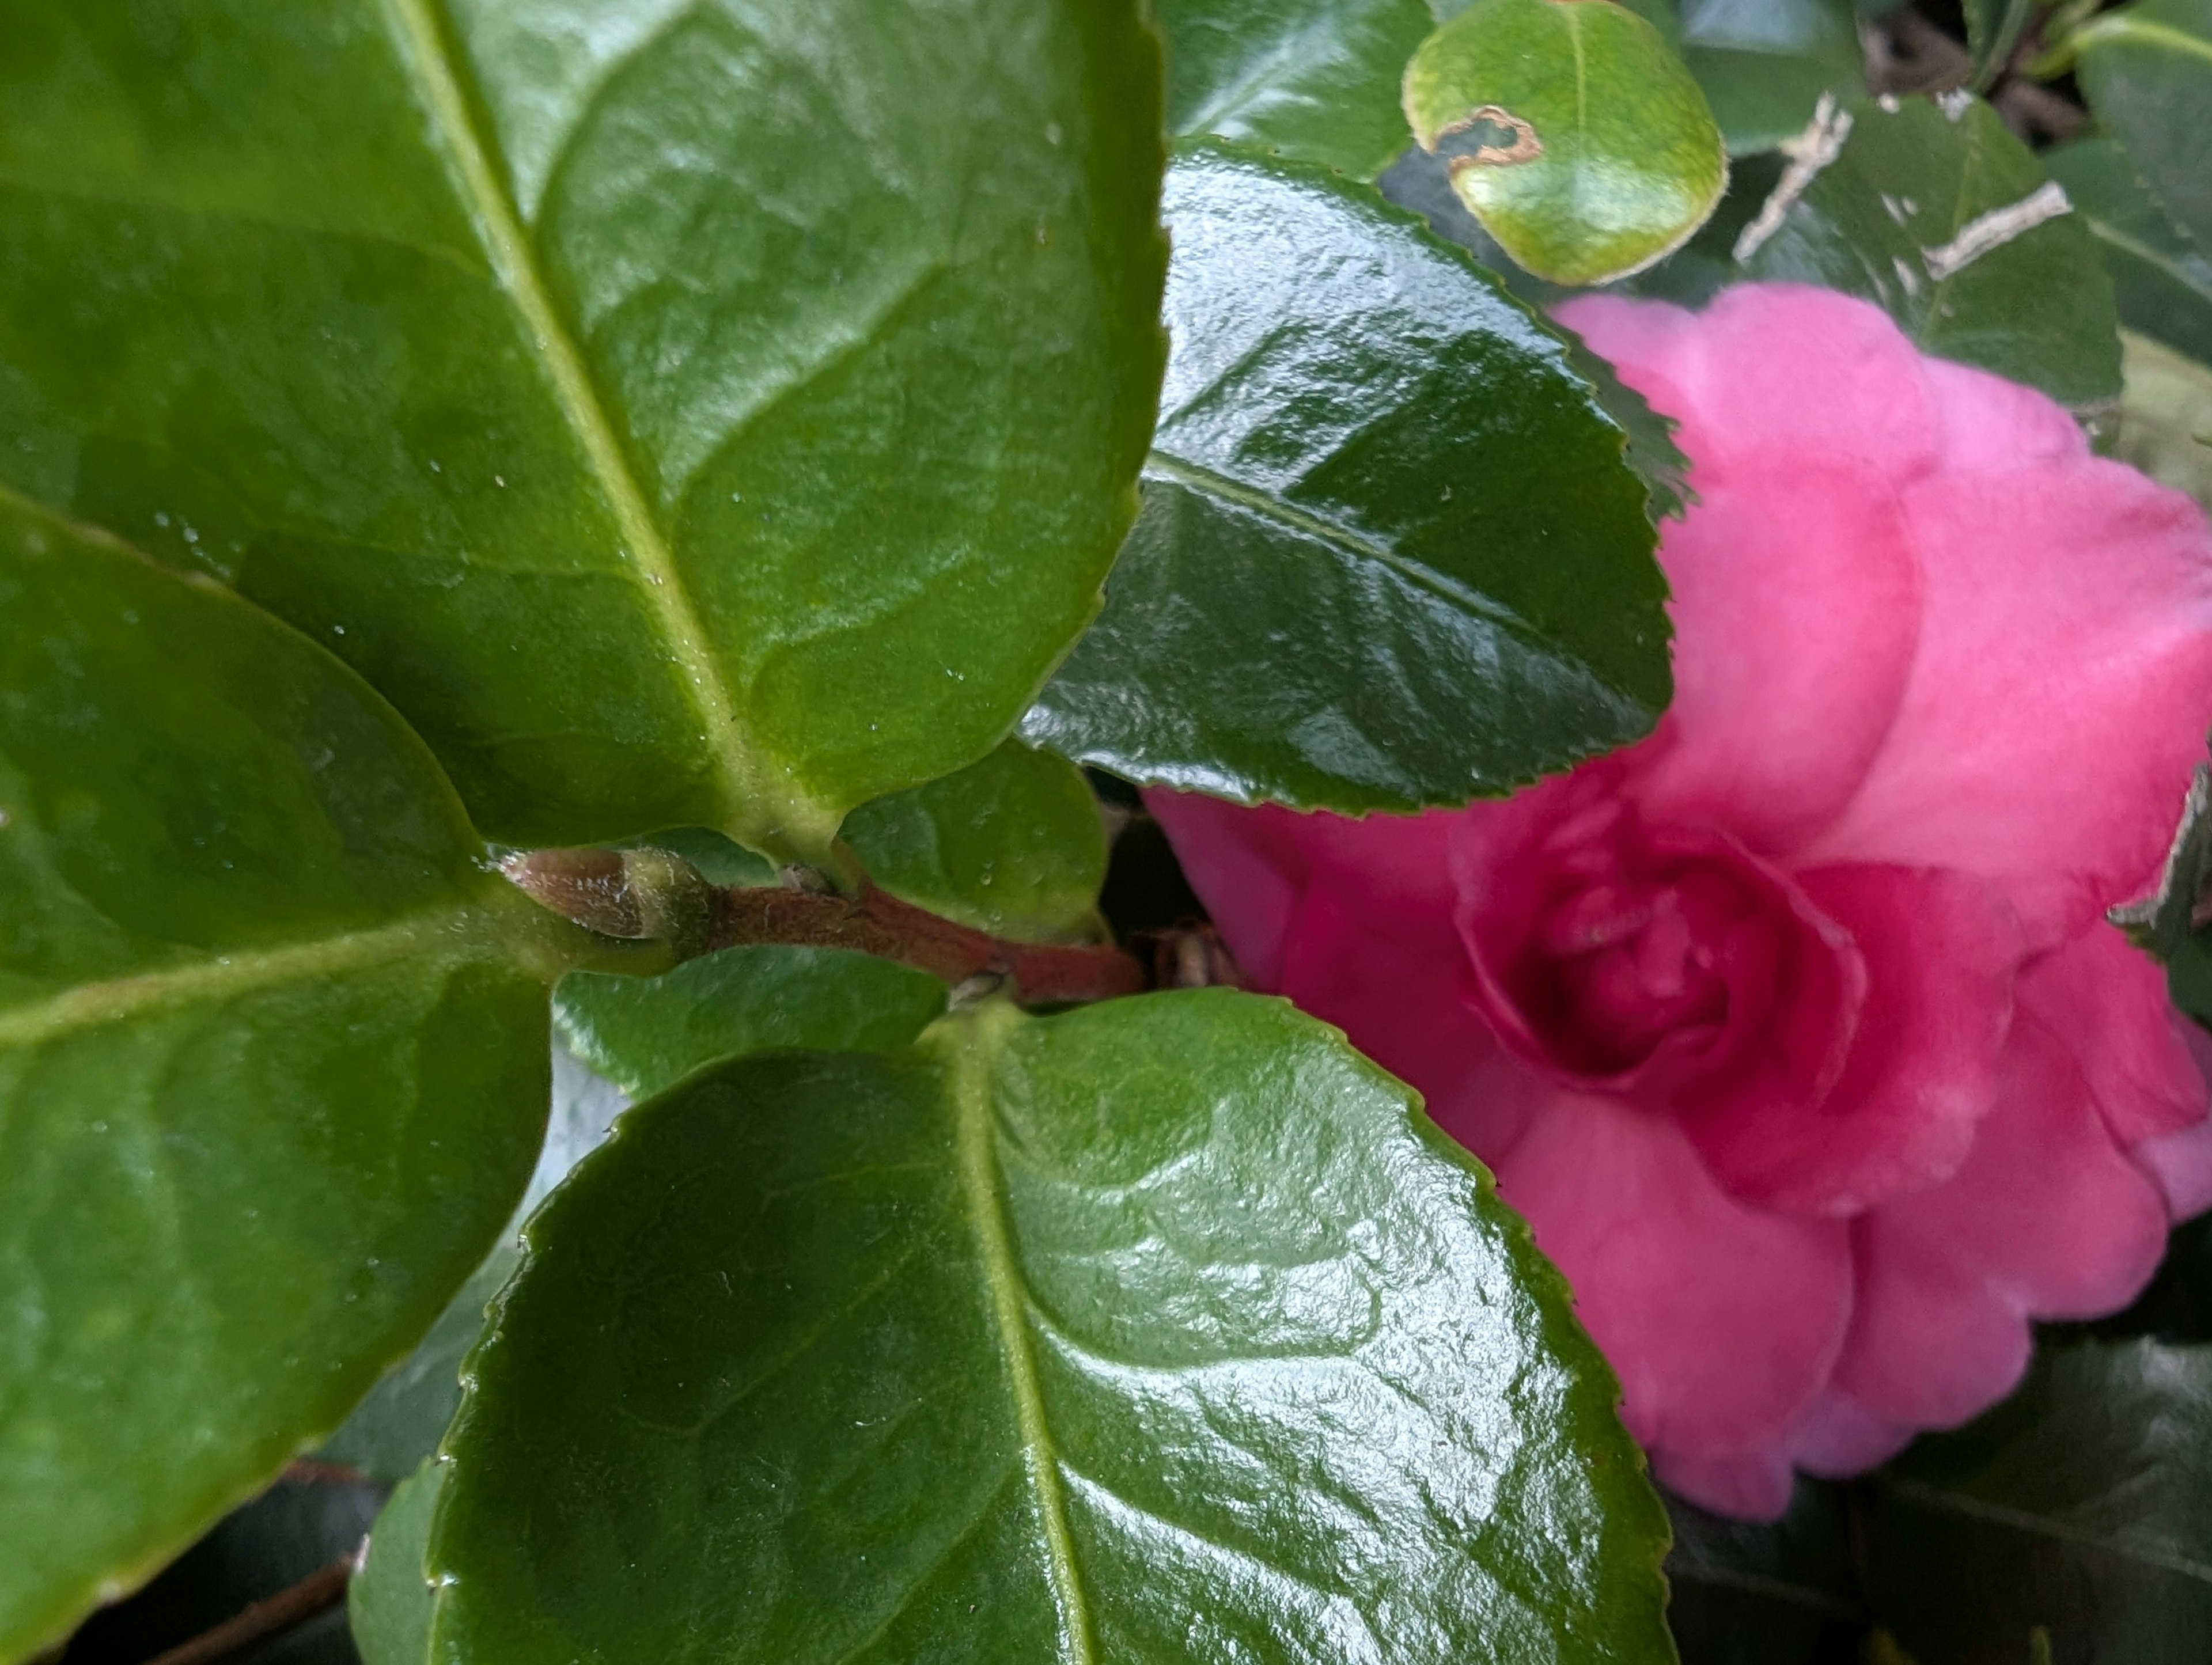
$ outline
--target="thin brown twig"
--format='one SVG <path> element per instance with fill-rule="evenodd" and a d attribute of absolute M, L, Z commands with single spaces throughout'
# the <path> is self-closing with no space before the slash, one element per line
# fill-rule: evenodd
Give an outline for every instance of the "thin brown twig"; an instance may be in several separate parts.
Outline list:
<path fill-rule="evenodd" d="M 229 1619 L 158 1656 L 148 1665 L 209 1665 L 266 1636 L 288 1628 L 343 1600 L 354 1569 L 353 1556 L 334 1561 L 277 1594 L 254 1603 Z"/>

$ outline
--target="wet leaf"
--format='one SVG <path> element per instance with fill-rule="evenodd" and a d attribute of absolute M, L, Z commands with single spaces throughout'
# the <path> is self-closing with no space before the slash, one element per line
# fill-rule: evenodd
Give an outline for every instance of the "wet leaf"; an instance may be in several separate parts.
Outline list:
<path fill-rule="evenodd" d="M 0 61 L 0 483 L 222 577 L 349 660 L 416 724 L 487 833 L 519 843 L 579 844 L 685 823 L 715 826 L 767 851 L 820 859 L 844 809 L 971 762 L 995 743 L 1087 620 L 1130 516 L 1160 368 L 1158 52 L 1136 0 L 952 0 L 917 10 L 856 0 L 684 7 L 672 0 L 149 0 L 123 7 L 15 0 Z"/>
<path fill-rule="evenodd" d="M 528 1262 L 477 1359 L 428 1559 L 439 1586 L 434 1648 L 454 1665 L 666 1660 L 704 1649 L 723 1661 L 1363 1658 L 1377 1662 L 1668 1658 L 1658 1571 L 1664 1519 L 1613 1413 L 1613 1382 L 1569 1316 L 1565 1291 L 1468 1158 L 1412 1111 L 1412 1097 L 1287 1006 L 1217 990 L 1118 1001 L 1040 1021 L 993 1006 L 950 1019 L 901 1055 L 777 1055 L 724 1066 L 635 1111 L 531 1224 Z"/>
<path fill-rule="evenodd" d="M 1023 721 L 1024 738 L 1130 779 L 1310 807 L 1406 810 L 1506 789 L 1645 733 L 1670 694 L 1663 597 L 1641 482 L 1622 459 L 1623 436 L 1562 342 L 1458 249 L 1320 171 L 1202 145 L 1175 162 L 1164 200 L 1177 251 L 1167 308 L 1176 344 L 1141 519 L 1112 579 L 1107 610 Z"/>
<path fill-rule="evenodd" d="M 482 847 L 434 762 L 391 709 L 336 659 L 237 599 L 11 501 L 0 516 L 0 1115 L 9 1156 L 0 1174 L 0 1658 L 58 1636 L 93 1603 L 140 1580 L 342 1418 L 384 1364 L 411 1346 L 483 1255 L 521 1192 L 544 1121 L 547 982 L 582 937 L 532 908 L 481 865 Z"/>
<path fill-rule="evenodd" d="M 1178 137 L 1218 136 L 1335 168 L 1356 179 L 1370 179 L 1407 146 L 1408 135 L 1400 100 L 1406 64 L 1436 23 L 1427 0 L 1154 0 L 1153 15 L 1165 46 L 1167 130 Z"/>
<path fill-rule="evenodd" d="M 1425 40 L 1406 73 L 1405 112 L 1422 149 L 1449 156 L 1452 185 L 1462 202 L 1515 261 L 1539 276 L 1567 285 L 1601 283 L 1649 266 L 1686 240 L 1709 215 L 1724 191 L 1728 167 L 1721 137 L 1699 87 L 1650 23 L 1621 6 L 1572 0 L 1478 0 Z"/>
<path fill-rule="evenodd" d="M 1732 156 L 1770 149 L 1803 130 L 1824 94 L 1843 101 L 1864 94 L 1864 62 L 1855 7 L 1847 0 L 1685 0 L 1680 8 L 1679 52 L 1704 91 Z"/>
<path fill-rule="evenodd" d="M 905 900 L 1002 937 L 1039 941 L 1088 941 L 1103 934 L 1097 903 L 1107 863 L 1106 839 L 1096 799 L 1080 771 L 1061 757 L 1009 741 L 974 765 L 920 787 L 866 804 L 848 817 L 844 834 L 875 883 Z"/>
<path fill-rule="evenodd" d="M 1923 1439 L 1876 1480 L 1869 1514 L 1870 1591 L 1879 1615 L 1914 1657 L 1962 1665 L 2016 1665 L 2030 1657 L 2033 1632 L 2048 1632 L 2046 1658 L 2149 1665 L 2195 1665 L 2212 1630 L 2212 1348 L 2144 1342 L 2082 1342 L 2045 1350 L 2021 1391 L 1966 1430 Z"/>
<path fill-rule="evenodd" d="M 2112 139 L 2097 137 L 2044 152 L 2041 160 L 2052 178 L 2059 183 L 2096 242 L 2112 281 L 2119 317 L 2125 327 L 2202 362 L 2212 362 L 2212 260 L 2178 228 L 2142 181 L 2124 151 Z"/>
<path fill-rule="evenodd" d="M 1881 304 L 1922 349 L 2028 384 L 2079 410 L 2109 405 L 2120 393 L 2118 341 L 2112 287 L 2088 228 L 2035 158 L 1986 103 L 1957 93 L 1939 103 L 1922 99 L 1823 108 L 1822 117 L 1792 144 L 1789 167 L 1732 247 L 1736 276 L 1820 283 Z"/>
<path fill-rule="evenodd" d="M 2140 0 L 2138 3 L 2100 14 L 2071 34 L 2077 74 L 2101 129 L 2123 147 L 2161 204 L 2200 249 L 2212 250 L 2212 145 L 2209 145 L 2203 116 L 2212 98 L 2212 0 Z"/>

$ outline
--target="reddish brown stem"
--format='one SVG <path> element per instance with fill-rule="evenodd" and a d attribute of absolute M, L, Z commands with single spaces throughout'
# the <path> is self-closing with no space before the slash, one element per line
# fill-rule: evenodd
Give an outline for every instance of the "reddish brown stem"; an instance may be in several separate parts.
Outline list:
<path fill-rule="evenodd" d="M 1006 976 L 1018 998 L 1029 1005 L 1087 1002 L 1141 992 L 1146 985 L 1143 969 L 1133 957 L 1111 947 L 1035 945 L 1008 941 L 951 921 L 867 885 L 858 897 L 772 887 L 723 890 L 717 893 L 712 946 L 763 944 L 847 948 L 898 961 L 955 983 L 984 974 Z"/>
<path fill-rule="evenodd" d="M 351 1558 L 333 1562 L 280 1593 L 248 1607 L 232 1619 L 157 1656 L 149 1665 L 204 1665 L 233 1654 L 254 1641 L 291 1626 L 336 1603 L 343 1596 L 354 1567 Z"/>

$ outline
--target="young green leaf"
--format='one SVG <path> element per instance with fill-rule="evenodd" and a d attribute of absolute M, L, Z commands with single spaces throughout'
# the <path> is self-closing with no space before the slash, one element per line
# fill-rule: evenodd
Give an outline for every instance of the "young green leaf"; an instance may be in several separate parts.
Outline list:
<path fill-rule="evenodd" d="M 123 8 L 15 0 L 0 70 L 0 483 L 222 576 L 351 662 L 418 726 L 485 830 L 520 844 L 580 844 L 686 823 L 719 827 L 768 852 L 821 859 L 845 808 L 969 763 L 995 742 L 1087 620 L 1129 518 L 1161 368 L 1158 54 L 1136 0 L 951 0 L 917 9 L 856 0 L 680 6 L 669 0 L 152 0 Z"/>
<path fill-rule="evenodd" d="M 2201 362 L 2212 362 L 2212 260 L 2179 229 L 2142 181 L 2125 151 L 2111 138 L 2092 137 L 2045 152 L 2040 159 L 2095 240 L 2113 283 L 2119 319 L 2128 329 L 2154 338 Z"/>
<path fill-rule="evenodd" d="M 744 945 L 712 953 L 649 979 L 580 971 L 565 977 L 556 989 L 555 1020 L 578 1056 L 635 1099 L 655 1095 L 705 1064 L 766 1050 L 789 1049 L 874 1051 L 903 1048 L 944 1012 L 947 993 L 938 979 L 893 962 L 840 949 Z"/>
<path fill-rule="evenodd" d="M 341 1419 L 384 1364 L 412 1345 L 483 1253 L 521 1192 L 544 1120 L 547 982 L 582 935 L 539 913 L 481 864 L 482 847 L 434 760 L 394 713 L 340 662 L 212 583 L 185 579 L 10 500 L 0 509 L 0 1310 L 12 1315 L 0 1361 L 0 1658 L 16 1658 L 146 1574 Z"/>
<path fill-rule="evenodd" d="M 1731 156 L 1770 149 L 1803 130 L 1824 94 L 1841 101 L 1864 94 L 1864 61 L 1855 6 L 1849 0 L 1682 0 L 1679 52 L 1707 98 Z"/>
<path fill-rule="evenodd" d="M 870 802 L 848 815 L 843 833 L 874 882 L 897 896 L 996 935 L 1041 941 L 1095 941 L 1105 934 L 1097 902 L 1107 866 L 1107 842 L 1096 799 L 1080 771 L 1063 758 L 1010 740 L 973 766 L 919 787 Z"/>
<path fill-rule="evenodd" d="M 1977 91 L 1987 90 L 2003 73 L 2038 7 L 2039 0 L 1965 0 L 1962 9 L 1973 66 L 1971 85 Z"/>
<path fill-rule="evenodd" d="M 1152 10 L 1166 50 L 1166 119 L 1171 135 L 1244 140 L 1285 155 L 1328 166 L 1359 179 L 1372 179 L 1409 142 L 1399 98 L 1407 62 L 1436 23 L 1426 0 L 1155 0 Z"/>
<path fill-rule="evenodd" d="M 444 1470 L 435 1461 L 427 1461 L 399 1484 L 374 1524 L 363 1566 L 349 1584 L 348 1600 L 350 1630 L 364 1665 L 429 1665 L 434 1597 L 424 1571 L 424 1560 L 433 1516 L 443 1484 Z"/>
<path fill-rule="evenodd" d="M 2108 405 L 2120 395 L 2119 351 L 2112 287 L 2087 228 L 2072 210 L 2066 194 L 1987 104 L 1959 92 L 1937 102 L 1917 98 L 1847 107 L 1826 103 L 1813 125 L 1790 145 L 1789 164 L 1758 213 L 1741 229 L 1732 249 L 1737 276 L 1815 283 L 1861 296 L 1885 307 L 1920 348 L 2035 386 L 2076 410 Z"/>
<path fill-rule="evenodd" d="M 2143 1342 L 2081 1342 L 2045 1350 L 2019 1393 L 1966 1430 L 1922 1441 L 1876 1480 L 1868 1520 L 1870 1589 L 1878 1615 L 1919 1660 L 2029 1660 L 2032 1633 L 2047 1631 L 2050 1659 L 2129 1661 L 2130 1665 L 2195 1665 L 2212 1630 L 2212 1348 Z"/>
<path fill-rule="evenodd" d="M 1129 778 L 1314 808 L 1407 810 L 1504 790 L 1646 733 L 1670 694 L 1664 597 L 1642 483 L 1622 459 L 1623 435 L 1554 334 L 1466 256 L 1360 191 L 1318 171 L 1204 144 L 1177 157 L 1164 197 L 1176 250 L 1167 307 L 1175 347 L 1140 521 L 1115 572 L 1106 611 L 1022 722 L 1024 738 Z"/>
<path fill-rule="evenodd" d="M 1514 260 L 1539 276 L 1567 285 L 1601 283 L 1650 265 L 1686 239 L 1711 211 L 1726 186 L 1726 152 L 1703 93 L 1656 28 L 1626 8 L 1598 0 L 1479 0 L 1425 39 L 1405 73 L 1404 110 L 1422 149 L 1449 155 L 1452 185 L 1462 200 Z"/>
<path fill-rule="evenodd" d="M 2212 0 L 2140 0 L 2138 3 L 2101 13 L 2072 34 L 2077 74 L 2102 131 L 2118 142 L 2163 206 L 2200 249 L 2212 250 L 2212 144 L 2208 142 L 2203 114 L 2212 98 Z"/>
<path fill-rule="evenodd" d="M 726 1662 L 938 1658 L 1139 1662 L 1253 1657 L 1417 1662 L 1669 1658 L 1661 1613 L 1664 1518 L 1613 1413 L 1613 1381 L 1569 1315 L 1565 1291 L 1472 1161 L 1413 1112 L 1412 1096 L 1285 1004 L 1212 990 L 1109 1003 L 1038 1021 L 998 1005 L 951 1018 L 906 1054 L 769 1056 L 722 1067 L 634 1112 L 530 1225 L 528 1261 L 476 1358 L 428 1559 L 438 1587 L 434 1654 L 458 1665 L 665 1660 L 703 1650 Z"/>

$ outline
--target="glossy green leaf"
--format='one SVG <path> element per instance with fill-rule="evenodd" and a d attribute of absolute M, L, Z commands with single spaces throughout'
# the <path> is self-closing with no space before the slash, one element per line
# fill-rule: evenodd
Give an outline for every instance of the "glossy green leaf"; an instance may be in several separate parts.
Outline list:
<path fill-rule="evenodd" d="M 2039 1627 L 2048 1633 L 2048 1659 L 2146 1665 L 2199 1665 L 2212 1627 L 2212 1348 L 2145 1342 L 2083 1343 L 2045 1350 L 2021 1391 L 1966 1431 L 1923 1440 L 1877 1479 L 1868 1519 L 1870 1589 L 1880 1616 L 1916 1659 L 1946 1665 L 2016 1665 L 2033 1657 L 2029 1638 Z"/>
<path fill-rule="evenodd" d="M 579 1057 L 635 1098 L 654 1095 L 706 1064 L 760 1051 L 795 1048 L 862 1051 L 891 1050 L 908 1044 L 945 1009 L 946 989 L 935 977 L 892 962 L 839 949 L 744 945 L 708 954 L 654 978 L 634 978 L 580 970 L 564 978 L 556 991 L 555 1014 L 562 1032 Z"/>
<path fill-rule="evenodd" d="M 348 1466 L 388 1486 L 403 1481 L 434 1454 L 460 1401 L 460 1365 L 483 1331 L 488 1306 L 520 1262 L 520 1231 L 531 1212 L 583 1157 L 606 1138 L 614 1118 L 629 1102 L 614 1085 L 591 1072 L 565 1048 L 553 1048 L 551 1106 L 544 1144 L 523 1198 L 506 1230 L 410 1355 L 389 1369 L 315 1455 L 319 1461 Z"/>
<path fill-rule="evenodd" d="M 444 1469 L 435 1461 L 427 1461 L 399 1485 L 374 1524 L 363 1565 L 349 1587 L 348 1602 L 351 1631 L 364 1665 L 428 1665 L 434 1598 L 423 1568 L 433 1516 L 442 1488 Z"/>
<path fill-rule="evenodd" d="M 2191 494 L 2212 513 L 2212 370 L 2203 362 L 2172 351 L 2149 337 L 2123 332 L 2124 391 L 2111 453 L 2165 484 Z"/>
<path fill-rule="evenodd" d="M 2039 5 L 2040 0 L 1964 0 L 1962 9 L 1973 65 L 1972 85 L 1976 90 L 1986 90 L 2004 72 Z"/>
<path fill-rule="evenodd" d="M 1425 40 L 1405 73 L 1404 111 L 1423 149 L 1449 155 L 1452 187 L 1513 260 L 1540 276 L 1568 285 L 1605 282 L 1651 264 L 1692 234 L 1721 197 L 1728 173 L 1723 142 L 1702 91 L 1655 27 L 1624 7 L 1585 0 L 1478 0 Z"/>
<path fill-rule="evenodd" d="M 1091 1660 L 1663 1661 L 1662 1513 L 1613 1414 L 1613 1380 L 1569 1316 L 1566 1291 L 1470 1159 L 1413 1111 L 1412 1096 L 1285 1004 L 1212 990 L 1116 1001 L 1038 1021 L 998 1005 L 951 1018 L 903 1055 L 781 1055 L 726 1066 L 634 1112 L 531 1224 L 528 1262 L 476 1358 L 428 1560 L 439 1587 L 434 1649 L 448 1665 L 631 1661 Z"/>
<path fill-rule="evenodd" d="M 1152 10 L 1166 52 L 1166 116 L 1169 132 L 1180 137 L 1212 136 L 1246 142 L 1296 158 L 1330 166 L 1356 179 L 1370 179 L 1405 148 L 1408 136 L 1399 99 L 1407 62 L 1435 25 L 1427 0 L 1154 0 Z"/>
<path fill-rule="evenodd" d="M 2212 362 L 2212 260 L 2178 228 L 2141 179 L 2126 153 L 2110 138 L 2094 137 L 2046 151 L 2041 160 L 2095 240 L 2113 283 L 2118 314 L 2124 326 L 2203 362 Z"/>
<path fill-rule="evenodd" d="M 1667 1502 L 1675 1539 L 1665 1565 L 1670 1589 L 1668 1623 L 1686 1665 L 1847 1665 L 1857 1660 L 1869 1619 L 1853 1554 L 1850 1512 L 1842 1486 L 1801 1479 L 1787 1514 L 1771 1524 L 1716 1516 L 1669 1496 Z"/>
<path fill-rule="evenodd" d="M 1939 103 L 1918 98 L 1823 109 L 1823 118 L 1793 142 L 1790 165 L 1733 246 L 1737 276 L 1821 283 L 1881 304 L 1921 348 L 2035 386 L 2077 410 L 2110 404 L 2120 395 L 2119 353 L 2112 290 L 2087 225 L 2070 210 L 2066 195 L 1988 104 L 1958 93 Z"/>
<path fill-rule="evenodd" d="M 2203 115 L 2212 102 L 2212 0 L 2140 0 L 2138 3 L 2100 14 L 2072 35 L 2079 79 L 2103 131 L 2120 143 L 2175 222 L 2203 250 L 2212 251 L 2212 143 L 2209 143 Z"/>
<path fill-rule="evenodd" d="M 13 0 L 0 41 L 0 482 L 222 576 L 352 662 L 418 726 L 487 832 L 522 843 L 580 843 L 687 823 L 723 828 L 757 848 L 820 858 L 845 808 L 971 762 L 996 740 L 1086 621 L 1128 519 L 1159 374 L 1158 58 L 1135 0 L 952 0 L 916 9 L 862 0 L 149 0 L 125 6 Z"/>
<path fill-rule="evenodd" d="M 1025 738 L 1131 779 L 1306 806 L 1406 810 L 1504 790 L 1646 733 L 1670 694 L 1664 598 L 1640 482 L 1622 459 L 1623 438 L 1560 340 L 1467 257 L 1371 197 L 1316 171 L 1205 145 L 1178 157 L 1164 198 L 1176 251 L 1167 307 L 1175 349 L 1139 523 L 1115 570 L 1106 611 L 1022 723 Z"/>
<path fill-rule="evenodd" d="M 481 865 L 482 848 L 434 762 L 391 709 L 336 659 L 211 583 L 186 580 L 13 502 L 0 507 L 0 1659 L 58 1635 L 93 1602 L 134 1583 L 342 1417 L 386 1362 L 412 1345 L 481 1256 L 521 1191 L 545 1115 L 547 982 L 582 935 L 538 911 Z"/>
<path fill-rule="evenodd" d="M 1841 101 L 1864 93 L 1864 59 L 1852 0 L 1681 0 L 1679 52 L 1704 92 L 1732 156 L 1772 149 L 1804 129 L 1824 93 Z"/>
<path fill-rule="evenodd" d="M 974 766 L 920 787 L 872 801 L 848 817 L 844 834 L 875 883 L 902 898 L 1000 936 L 1033 940 L 1090 941 L 1103 934 L 1096 904 L 1107 864 L 1107 843 L 1096 799 L 1080 771 L 1063 758 L 1010 740 Z"/>

